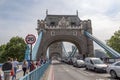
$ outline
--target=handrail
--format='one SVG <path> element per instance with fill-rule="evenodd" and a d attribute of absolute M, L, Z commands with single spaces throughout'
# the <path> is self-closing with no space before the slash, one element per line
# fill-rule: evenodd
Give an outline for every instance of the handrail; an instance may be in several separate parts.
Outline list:
<path fill-rule="evenodd" d="M 48 62 L 42 65 L 36 69 L 27 74 L 18 80 L 40 80 L 40 79 L 43 75 L 45 71 L 48 67 L 50 65 L 50 61 L 48 61 Z"/>

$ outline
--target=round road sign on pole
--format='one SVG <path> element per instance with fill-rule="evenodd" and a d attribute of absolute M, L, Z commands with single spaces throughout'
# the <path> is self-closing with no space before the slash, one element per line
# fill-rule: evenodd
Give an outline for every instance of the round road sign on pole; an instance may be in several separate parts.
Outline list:
<path fill-rule="evenodd" d="M 36 39 L 36 37 L 32 34 L 28 34 L 25 39 L 25 40 L 27 44 L 31 44 L 31 45 L 35 43 Z"/>

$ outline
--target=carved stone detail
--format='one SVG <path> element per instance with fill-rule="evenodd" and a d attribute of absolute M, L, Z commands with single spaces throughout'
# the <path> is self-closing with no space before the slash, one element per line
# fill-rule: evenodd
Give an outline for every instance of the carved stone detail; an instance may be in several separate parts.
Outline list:
<path fill-rule="evenodd" d="M 62 27 L 60 28 L 65 28 L 69 26 L 69 22 L 64 18 L 66 17 L 62 17 L 62 19 L 58 22 L 58 26 Z"/>

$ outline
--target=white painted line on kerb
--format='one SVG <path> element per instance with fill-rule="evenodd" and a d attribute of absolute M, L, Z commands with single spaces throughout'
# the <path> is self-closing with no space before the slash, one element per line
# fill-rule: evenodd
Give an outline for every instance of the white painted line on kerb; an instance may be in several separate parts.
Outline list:
<path fill-rule="evenodd" d="M 53 66 L 51 65 L 49 73 L 48 78 L 47 80 L 54 80 L 54 77 Z"/>

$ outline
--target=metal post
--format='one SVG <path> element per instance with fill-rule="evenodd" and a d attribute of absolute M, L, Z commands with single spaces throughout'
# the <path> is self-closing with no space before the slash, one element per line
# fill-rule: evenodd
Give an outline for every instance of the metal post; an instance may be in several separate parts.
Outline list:
<path fill-rule="evenodd" d="M 32 61 L 32 44 L 29 46 L 31 46 L 30 49 L 30 61 Z"/>
<path fill-rule="evenodd" d="M 29 46 L 31 46 L 30 49 L 30 71 L 32 71 L 32 65 L 31 67 L 32 63 L 32 44 Z"/>

